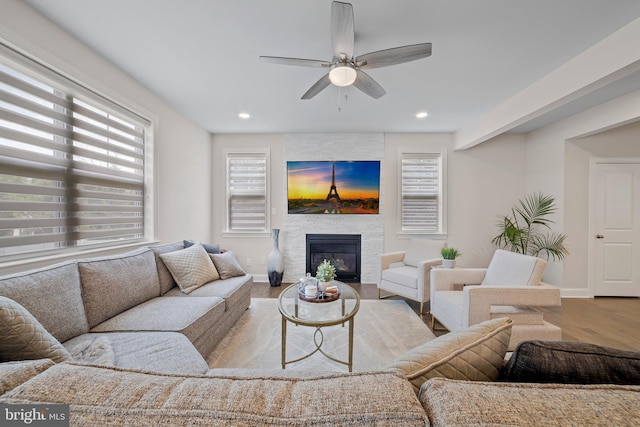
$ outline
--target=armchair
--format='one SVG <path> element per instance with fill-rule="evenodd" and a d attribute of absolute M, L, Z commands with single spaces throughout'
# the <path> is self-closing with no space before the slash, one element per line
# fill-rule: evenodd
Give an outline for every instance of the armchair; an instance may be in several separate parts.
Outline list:
<path fill-rule="evenodd" d="M 488 268 L 431 269 L 431 290 L 430 301 L 433 329 L 437 320 L 450 331 L 458 330 L 483 321 L 500 317 L 509 317 L 514 321 L 509 346 L 511 352 L 517 343 L 526 340 L 561 340 L 561 328 L 544 321 L 542 312 L 534 308 L 541 306 L 561 306 L 560 291 L 557 287 L 541 282 L 542 275 L 547 262 L 542 259 L 498 249 L 495 253 Z"/>
<path fill-rule="evenodd" d="M 446 246 L 446 242 L 422 239 L 412 239 L 406 250 L 382 254 L 380 257 L 381 261 L 381 273 L 378 288 L 378 299 L 397 295 L 420 303 L 419 313 L 423 314 L 424 303 L 430 299 L 430 273 L 431 267 L 442 264 L 442 259 L 440 253 L 441 247 Z M 384 296 L 381 291 L 391 293 Z"/>

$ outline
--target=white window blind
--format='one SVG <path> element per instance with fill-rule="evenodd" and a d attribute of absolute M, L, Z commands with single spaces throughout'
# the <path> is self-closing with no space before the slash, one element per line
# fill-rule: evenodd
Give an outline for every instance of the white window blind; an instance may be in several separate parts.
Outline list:
<path fill-rule="evenodd" d="M 148 122 L 110 101 L 36 63 L 24 58 L 19 62 L 12 62 L 0 49 L 0 255 L 30 254 L 79 246 L 120 244 L 143 238 L 144 232 L 144 186 L 145 132 Z"/>
<path fill-rule="evenodd" d="M 402 153 L 401 158 L 401 213 L 400 211 L 402 232 L 435 233 L 442 233 L 442 155 L 438 153 L 434 154 L 424 154 Z"/>
<path fill-rule="evenodd" d="M 227 225 L 228 231 L 237 232 L 263 232 L 268 230 L 267 215 L 267 157 L 265 153 L 227 153 L 227 183 L 228 205 Z"/>

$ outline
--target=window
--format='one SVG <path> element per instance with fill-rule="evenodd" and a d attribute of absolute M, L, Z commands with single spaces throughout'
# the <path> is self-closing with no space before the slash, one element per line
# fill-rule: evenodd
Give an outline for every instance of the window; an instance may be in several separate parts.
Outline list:
<path fill-rule="evenodd" d="M 79 247 L 113 246 L 140 240 L 144 237 L 145 151 L 149 122 L 141 117 L 45 67 L 28 59 L 0 44 L 0 256 L 22 258 Z"/>
<path fill-rule="evenodd" d="M 246 233 L 267 232 L 269 228 L 268 219 L 268 200 L 267 187 L 268 177 L 267 173 L 268 157 L 268 152 L 252 152 L 242 153 L 227 153 L 227 231 L 232 232 Z"/>
<path fill-rule="evenodd" d="M 401 197 L 400 210 L 401 232 L 419 234 L 445 234 L 444 185 L 444 153 L 412 153 L 400 152 L 400 193 Z"/>

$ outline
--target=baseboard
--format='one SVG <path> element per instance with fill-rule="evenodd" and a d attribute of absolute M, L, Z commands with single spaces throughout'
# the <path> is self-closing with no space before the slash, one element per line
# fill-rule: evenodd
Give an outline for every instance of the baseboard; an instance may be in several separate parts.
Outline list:
<path fill-rule="evenodd" d="M 591 298 L 594 296 L 590 294 L 589 289 L 585 288 L 571 288 L 569 289 L 561 288 L 561 297 L 564 298 Z"/>
<path fill-rule="evenodd" d="M 254 283 L 269 283 L 268 276 L 267 274 L 253 274 L 253 279 Z"/>

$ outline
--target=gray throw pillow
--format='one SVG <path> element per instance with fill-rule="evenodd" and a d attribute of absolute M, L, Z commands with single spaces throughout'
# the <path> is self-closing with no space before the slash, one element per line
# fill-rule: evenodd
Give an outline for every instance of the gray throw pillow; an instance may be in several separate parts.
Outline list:
<path fill-rule="evenodd" d="M 68 351 L 40 324 L 36 318 L 21 305 L 6 297 L 0 296 L 0 362 L 40 359 L 50 359 L 57 363 L 72 360 Z"/>
<path fill-rule="evenodd" d="M 519 343 L 501 374 L 500 379 L 504 381 L 517 382 L 578 384 L 613 384 L 636 385 L 640 384 L 640 352 L 621 350 L 587 343 L 532 340 Z"/>
<path fill-rule="evenodd" d="M 201 243 L 201 244 L 207 253 L 214 254 L 220 254 L 221 250 L 220 245 L 216 244 L 217 245 L 212 245 L 204 243 Z M 196 242 L 191 241 L 187 240 L 183 240 L 184 249 L 193 246 Z"/>
<path fill-rule="evenodd" d="M 211 259 L 212 259 L 219 274 L 221 279 L 227 279 L 232 277 L 241 276 L 246 274 L 242 268 L 239 264 L 232 252 L 228 251 L 221 254 L 210 254 Z"/>

